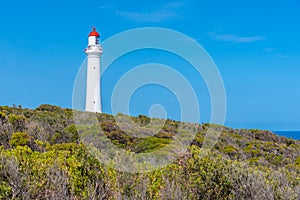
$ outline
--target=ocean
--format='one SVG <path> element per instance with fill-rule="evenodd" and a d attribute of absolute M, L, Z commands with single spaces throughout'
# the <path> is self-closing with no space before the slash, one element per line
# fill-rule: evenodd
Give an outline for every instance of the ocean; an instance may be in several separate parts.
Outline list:
<path fill-rule="evenodd" d="M 286 138 L 291 138 L 296 140 L 300 140 L 300 131 L 271 131 L 274 133 L 278 135 L 288 137 Z"/>

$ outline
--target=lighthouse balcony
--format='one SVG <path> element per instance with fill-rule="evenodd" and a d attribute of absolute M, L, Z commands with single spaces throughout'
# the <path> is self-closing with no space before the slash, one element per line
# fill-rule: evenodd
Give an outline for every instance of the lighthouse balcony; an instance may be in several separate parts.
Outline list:
<path fill-rule="evenodd" d="M 99 45 L 92 45 L 94 46 L 89 46 L 85 49 L 85 53 L 90 54 L 102 54 L 102 47 Z"/>

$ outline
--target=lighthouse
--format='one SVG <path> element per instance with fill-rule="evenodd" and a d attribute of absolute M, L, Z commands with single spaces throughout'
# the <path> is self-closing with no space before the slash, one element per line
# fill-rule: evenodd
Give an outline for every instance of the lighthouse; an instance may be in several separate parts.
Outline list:
<path fill-rule="evenodd" d="M 93 28 L 88 37 L 88 47 L 84 50 L 87 55 L 87 70 L 86 91 L 86 95 L 85 110 L 91 112 L 95 112 L 102 113 L 101 98 L 101 94 L 100 90 L 101 88 L 100 83 L 101 85 L 100 76 L 100 60 L 102 53 L 102 47 L 100 44 L 100 35 L 96 30 L 96 28 Z"/>

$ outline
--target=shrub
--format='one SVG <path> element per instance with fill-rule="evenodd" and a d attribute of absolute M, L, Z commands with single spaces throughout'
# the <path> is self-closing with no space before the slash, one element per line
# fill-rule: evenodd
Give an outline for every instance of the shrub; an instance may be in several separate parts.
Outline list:
<path fill-rule="evenodd" d="M 10 116 L 9 114 L 9 117 L 8 122 L 12 124 L 14 126 L 14 130 L 17 131 L 23 131 L 21 130 L 25 129 L 25 120 L 26 120 L 24 116 L 20 115 L 11 114 Z"/>
<path fill-rule="evenodd" d="M 14 133 L 13 133 L 10 141 L 10 145 L 13 147 L 22 146 L 28 145 L 29 141 L 29 137 L 27 133 L 23 132 L 16 132 Z"/>
<path fill-rule="evenodd" d="M 224 150 L 224 153 L 229 154 L 234 154 L 238 151 L 237 150 L 235 147 L 231 146 L 226 146 Z"/>
<path fill-rule="evenodd" d="M 6 114 L 5 113 L 0 111 L 0 122 L 5 123 L 6 121 Z"/>

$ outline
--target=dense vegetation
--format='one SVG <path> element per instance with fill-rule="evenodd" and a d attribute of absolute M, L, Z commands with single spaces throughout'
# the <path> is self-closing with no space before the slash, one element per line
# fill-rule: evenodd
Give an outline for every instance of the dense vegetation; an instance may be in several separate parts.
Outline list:
<path fill-rule="evenodd" d="M 84 145 L 80 142 L 79 132 L 74 124 L 72 110 L 49 105 L 42 105 L 34 110 L 3 106 L 0 109 L 0 199 L 171 199 L 284 199 L 300 199 L 300 141 L 278 136 L 268 131 L 252 130 L 239 130 L 213 125 L 215 130 L 221 132 L 219 139 L 214 148 L 204 157 L 200 156 L 203 150 L 202 146 L 208 124 L 197 125 L 197 133 L 188 152 L 184 153 L 173 163 L 164 168 L 147 173 L 133 173 L 120 172 L 109 166 L 105 166 L 92 156 Z M 98 120 L 107 137 L 116 145 L 127 151 L 140 153 L 153 151 L 167 145 L 177 133 L 180 122 L 167 120 L 162 129 L 156 134 L 150 137 L 140 138 L 134 136 L 134 134 L 128 135 L 117 126 L 113 116 L 105 114 L 98 114 Z M 144 116 L 130 117 L 142 126 L 148 125 L 150 119 Z"/>

